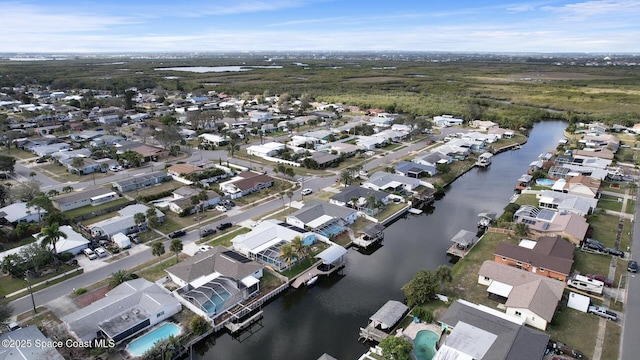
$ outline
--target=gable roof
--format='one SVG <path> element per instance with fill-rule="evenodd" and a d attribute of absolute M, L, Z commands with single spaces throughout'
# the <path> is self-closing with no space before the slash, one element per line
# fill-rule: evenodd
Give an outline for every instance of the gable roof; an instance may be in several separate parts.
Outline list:
<path fill-rule="evenodd" d="M 97 185 L 89 186 L 83 189 L 78 189 L 78 191 L 71 192 L 67 194 L 60 195 L 56 197 L 52 198 L 52 201 L 60 204 L 65 204 L 75 202 L 83 199 L 87 199 L 98 196 L 108 194 L 114 191 L 104 186 Z"/>
<path fill-rule="evenodd" d="M 235 186 L 240 190 L 247 190 L 252 189 L 258 185 L 271 183 L 274 181 L 272 177 L 264 174 L 254 174 L 254 176 L 249 177 L 238 180 L 232 183 Z"/>
<path fill-rule="evenodd" d="M 508 258 L 527 263 L 540 268 L 544 268 L 565 275 L 569 275 L 572 267 L 574 246 L 565 240 L 559 237 L 541 237 L 532 249 L 504 242 L 498 244 L 494 253 L 495 255 Z"/>
<path fill-rule="evenodd" d="M 171 166 L 166 170 L 168 171 L 183 175 L 185 174 L 189 174 L 193 172 L 198 172 L 204 170 L 202 168 L 187 164 L 175 164 Z"/>
<path fill-rule="evenodd" d="M 47 212 L 46 210 L 32 206 L 27 209 L 27 203 L 23 202 L 17 202 L 4 207 L 0 209 L 0 217 L 4 217 L 8 222 L 12 223 L 20 220 L 26 217 L 30 214 L 38 214 L 41 216 Z"/>
<path fill-rule="evenodd" d="M 346 203 L 350 203 L 353 198 L 367 198 L 372 193 L 375 197 L 376 201 L 380 201 L 389 195 L 389 194 L 379 191 L 362 187 L 355 185 L 350 185 L 344 189 L 339 193 L 331 197 L 330 199 L 333 200 Z"/>
<path fill-rule="evenodd" d="M 493 281 L 508 285 L 512 287 L 505 306 L 519 308 L 527 308 L 548 322 L 551 321 L 558 304 L 562 297 L 565 286 L 563 282 L 533 274 L 527 271 L 523 270 L 507 265 L 498 263 L 487 259 L 482 265 L 478 273 L 481 276 L 488 277 Z"/>
<path fill-rule="evenodd" d="M 482 359 L 490 360 L 540 360 L 544 354 L 550 336 L 541 332 L 525 327 L 507 315 L 491 309 L 464 301 L 458 300 L 451 304 L 440 320 L 440 322 L 455 328 L 450 336 L 451 338 L 458 324 L 467 324 L 494 335 L 495 339 L 488 348 Z M 449 337 L 444 344 L 455 349 L 457 344 L 449 342 Z M 437 356 L 433 359 L 445 359 Z"/>
<path fill-rule="evenodd" d="M 335 218 L 345 218 L 357 211 L 356 210 L 325 202 L 317 200 L 307 202 L 304 207 L 290 215 L 289 216 L 297 219 L 306 224 L 308 224 L 317 219 L 325 215 Z"/>
<path fill-rule="evenodd" d="M 426 172 L 432 175 L 436 174 L 438 172 L 434 166 L 421 164 L 419 163 L 406 161 L 402 161 L 395 166 L 395 171 L 405 174 L 410 172 L 417 173 Z"/>
<path fill-rule="evenodd" d="M 64 357 L 58 352 L 54 346 L 34 346 L 33 344 L 37 341 L 43 344 L 50 343 L 51 340 L 46 337 L 34 324 L 23 328 L 5 333 L 0 333 L 0 339 L 3 345 L 0 349 L 0 359 L 13 360 L 39 360 L 43 359 L 52 360 L 64 360 Z M 9 344 L 5 344 L 5 340 L 10 340 Z M 23 346 L 29 343 L 27 342 L 31 342 L 31 346 Z M 8 345 L 15 345 L 13 346 L 6 346 Z"/>
<path fill-rule="evenodd" d="M 170 273 L 186 282 L 190 282 L 203 276 L 206 276 L 216 272 L 222 275 L 236 280 L 240 280 L 262 269 L 265 266 L 249 259 L 238 253 L 221 246 L 216 247 L 187 259 L 166 269 L 167 272 Z"/>

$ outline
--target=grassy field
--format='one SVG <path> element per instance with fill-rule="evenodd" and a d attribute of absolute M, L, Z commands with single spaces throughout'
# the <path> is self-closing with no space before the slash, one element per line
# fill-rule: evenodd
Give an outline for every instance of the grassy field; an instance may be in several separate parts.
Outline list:
<path fill-rule="evenodd" d="M 526 205 L 531 205 L 537 207 L 538 207 L 538 199 L 535 194 L 520 194 L 517 199 L 515 203 L 521 206 Z"/>
<path fill-rule="evenodd" d="M 146 188 L 141 190 L 126 193 L 130 195 L 136 194 L 136 196 L 145 196 L 159 193 L 165 191 L 170 190 L 174 190 L 185 185 L 175 180 L 171 180 L 152 187 Z"/>
<path fill-rule="evenodd" d="M 131 200 L 124 198 L 120 198 L 109 202 L 94 206 L 91 205 L 85 206 L 67 211 L 65 214 L 68 218 L 72 219 L 79 216 L 89 214 L 95 212 L 118 205 L 127 203 Z M 86 222 L 94 223 L 98 221 L 92 220 L 95 218 L 91 218 L 84 221 Z"/>
<path fill-rule="evenodd" d="M 212 236 L 214 237 L 211 241 L 204 240 L 208 245 L 213 246 L 219 246 L 232 247 L 231 239 L 232 241 L 236 236 L 250 232 L 252 230 L 247 228 L 234 226 L 234 227 L 228 229 L 222 232 L 224 235 L 219 236 L 220 232 Z"/>
<path fill-rule="evenodd" d="M 164 270 L 176 264 L 177 262 L 176 258 L 175 253 L 169 251 L 170 257 L 150 267 L 144 269 L 137 272 L 137 275 L 150 281 L 154 282 L 168 275 Z M 189 257 L 189 256 L 183 253 L 180 253 L 179 257 L 181 261 Z"/>
<path fill-rule="evenodd" d="M 38 158 L 38 156 L 30 152 L 22 150 L 23 149 L 18 149 L 12 148 L 9 152 L 5 146 L 0 147 L 0 155 L 9 155 L 14 157 L 20 160 L 30 159 L 34 159 Z"/>
<path fill-rule="evenodd" d="M 598 208 L 615 211 L 619 212 L 622 211 L 622 198 L 609 195 L 601 195 L 601 197 L 598 202 Z"/>
<path fill-rule="evenodd" d="M 607 247 L 613 247 L 616 239 L 618 224 L 620 220 L 618 216 L 605 214 L 587 215 L 587 220 L 589 224 L 593 227 L 593 231 L 592 238 L 596 239 L 601 242 Z"/>

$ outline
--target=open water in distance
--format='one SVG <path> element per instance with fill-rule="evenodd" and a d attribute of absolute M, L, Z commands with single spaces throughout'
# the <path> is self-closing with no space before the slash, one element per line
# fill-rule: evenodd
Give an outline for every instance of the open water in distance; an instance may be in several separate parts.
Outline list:
<path fill-rule="evenodd" d="M 357 359 L 371 345 L 358 342 L 359 328 L 366 326 L 369 317 L 388 300 L 404 300 L 401 288 L 419 269 L 432 269 L 449 262 L 446 254 L 451 238 L 461 229 L 476 231 L 477 213 L 488 210 L 500 213 L 511 197 L 516 180 L 527 171 L 529 163 L 537 159 L 538 154 L 556 147 L 567 123 L 560 121 L 542 121 L 535 124 L 528 141 L 521 149 L 497 154 L 487 169 L 474 168 L 458 179 L 449 187 L 445 196 L 434 204 L 434 210 L 431 214 L 407 215 L 386 228 L 384 245 L 370 255 L 364 255 L 353 249 L 347 253 L 347 263 L 342 276 L 321 277 L 312 288 L 291 289 L 264 307 L 263 327 L 253 327 L 257 331 L 249 337 L 247 332 L 236 340 L 227 334 L 217 335 L 194 349 L 193 359 L 311 359 L 317 359 L 325 352 L 341 360 Z"/>

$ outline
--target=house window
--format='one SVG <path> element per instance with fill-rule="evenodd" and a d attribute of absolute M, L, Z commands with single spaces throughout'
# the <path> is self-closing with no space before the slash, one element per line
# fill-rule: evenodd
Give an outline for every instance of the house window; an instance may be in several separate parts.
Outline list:
<path fill-rule="evenodd" d="M 521 312 L 517 311 L 515 311 L 515 315 L 517 316 L 521 316 L 522 315 Z"/>
<path fill-rule="evenodd" d="M 156 316 L 156 317 L 160 317 L 164 315 L 164 311 L 159 312 Z"/>

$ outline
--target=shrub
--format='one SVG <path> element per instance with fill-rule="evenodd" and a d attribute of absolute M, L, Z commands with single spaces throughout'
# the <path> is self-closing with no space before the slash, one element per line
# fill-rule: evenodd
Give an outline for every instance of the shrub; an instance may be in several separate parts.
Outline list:
<path fill-rule="evenodd" d="M 208 323 L 207 322 L 203 317 L 199 316 L 194 316 L 190 321 L 189 325 L 192 332 L 196 335 L 200 335 L 207 331 L 208 327 Z"/>
<path fill-rule="evenodd" d="M 425 321 L 427 323 L 432 323 L 434 319 L 434 315 L 432 311 L 426 311 L 425 316 L 424 322 Z"/>
<path fill-rule="evenodd" d="M 424 308 L 420 307 L 415 307 L 412 312 L 413 316 L 414 316 L 423 321 L 425 320 L 426 312 L 427 312 Z"/>
<path fill-rule="evenodd" d="M 87 292 L 87 289 L 83 288 L 79 288 L 75 290 L 75 294 L 78 295 L 79 295 L 83 294 Z"/>

